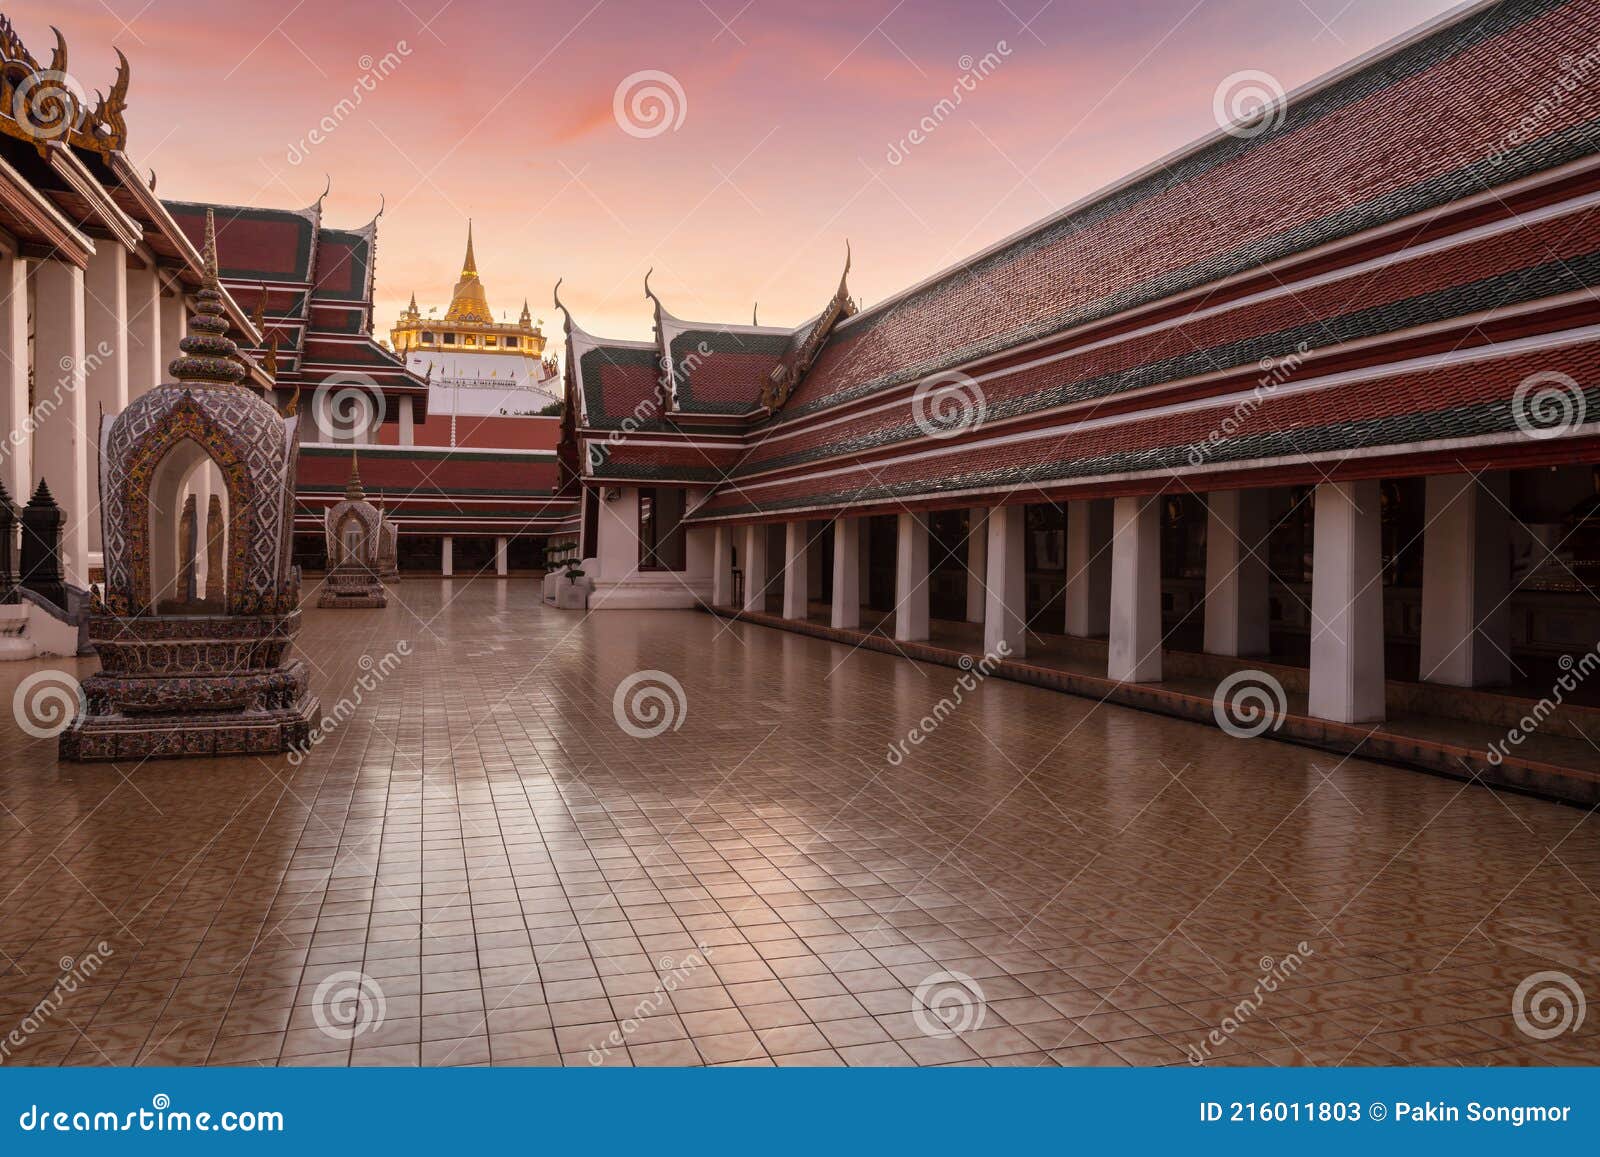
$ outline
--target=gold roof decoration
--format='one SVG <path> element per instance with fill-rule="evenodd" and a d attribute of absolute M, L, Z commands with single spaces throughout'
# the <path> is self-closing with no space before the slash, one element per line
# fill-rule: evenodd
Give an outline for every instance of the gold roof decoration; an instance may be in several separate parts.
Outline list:
<path fill-rule="evenodd" d="M 68 71 L 68 51 L 61 31 L 52 27 L 56 40 L 49 68 L 43 67 L 26 49 L 7 17 L 0 15 L 0 133 L 33 143 L 42 156 L 47 154 L 51 142 L 60 141 L 94 152 L 105 158 L 125 147 L 127 128 L 124 118 L 130 71 L 126 57 L 117 49 L 118 73 L 108 95 L 96 94 L 92 110 L 76 90 L 76 82 Z"/>
<path fill-rule="evenodd" d="M 493 324 L 493 319 L 476 266 L 473 243 L 472 226 L 469 218 L 467 243 L 461 276 L 456 285 L 445 317 L 446 323 L 463 322 Z"/>

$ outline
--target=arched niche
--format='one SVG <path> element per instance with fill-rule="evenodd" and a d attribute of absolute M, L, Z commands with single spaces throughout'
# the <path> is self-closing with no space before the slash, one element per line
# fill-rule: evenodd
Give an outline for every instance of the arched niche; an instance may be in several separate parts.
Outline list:
<path fill-rule="evenodd" d="M 199 519 L 194 547 L 198 569 L 203 573 L 210 529 L 207 511 L 199 507 L 209 493 L 217 493 L 221 500 L 222 559 L 229 559 L 232 539 L 230 514 L 235 504 L 219 462 L 193 437 L 185 437 L 173 444 L 151 471 L 148 496 L 145 502 L 150 563 L 148 605 L 159 608 L 179 599 L 183 560 L 188 546 L 183 540 L 182 514 L 189 494 L 196 496 Z M 204 609 L 220 611 L 227 605 L 229 591 L 225 574 L 210 576 L 209 590 L 203 584 L 199 593 L 212 595 Z M 213 488 L 201 485 L 207 472 L 213 472 Z"/>
<path fill-rule="evenodd" d="M 178 530 L 182 515 L 184 490 L 201 468 L 214 464 L 222 479 L 225 576 L 219 576 L 218 588 L 225 591 L 219 610 L 235 611 L 242 597 L 251 522 L 251 477 L 223 430 L 188 401 L 175 409 L 168 422 L 136 449 L 127 471 L 122 507 L 130 513 L 129 550 L 132 561 L 132 601 L 135 607 L 159 610 L 158 599 L 170 601 L 177 591 L 180 555 Z"/>
<path fill-rule="evenodd" d="M 335 538 L 336 556 L 333 560 L 334 565 L 371 565 L 374 561 L 371 545 L 371 530 L 358 511 L 353 508 L 344 512 L 335 527 Z"/>

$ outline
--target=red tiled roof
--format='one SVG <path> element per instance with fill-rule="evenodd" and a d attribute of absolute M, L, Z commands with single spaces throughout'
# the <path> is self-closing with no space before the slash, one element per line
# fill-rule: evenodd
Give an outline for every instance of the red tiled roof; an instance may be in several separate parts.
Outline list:
<path fill-rule="evenodd" d="M 1582 85 L 1544 111 L 1530 130 L 1523 123 L 1536 101 L 1560 86 L 1564 64 L 1595 50 L 1596 15 L 1593 0 L 1527 1 L 1489 7 L 1294 104 L 1281 128 L 1251 140 L 1224 137 L 1128 186 L 1053 220 L 927 284 L 841 324 L 779 419 L 789 420 L 843 397 L 927 374 L 962 360 L 1134 305 L 1509 179 L 1594 149 L 1600 85 Z M 1494 164 L 1489 152 L 1520 127 L 1526 137 Z"/>

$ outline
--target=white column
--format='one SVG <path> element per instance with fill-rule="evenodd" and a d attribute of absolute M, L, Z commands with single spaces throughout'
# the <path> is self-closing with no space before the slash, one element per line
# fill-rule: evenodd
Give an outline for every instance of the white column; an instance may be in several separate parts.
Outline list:
<path fill-rule="evenodd" d="M 733 588 L 732 563 L 734 528 L 720 524 L 715 527 L 713 558 L 713 582 L 712 602 L 714 606 L 730 606 L 733 601 Z"/>
<path fill-rule="evenodd" d="M 175 284 L 175 288 L 164 294 L 161 299 L 161 350 L 160 359 L 162 380 L 170 376 L 170 362 L 182 354 L 178 344 L 187 334 L 188 314 L 187 303 L 180 284 Z"/>
<path fill-rule="evenodd" d="M 496 575 L 504 578 L 508 573 L 507 548 L 507 538 L 499 535 L 496 539 L 495 556 Z"/>
<path fill-rule="evenodd" d="M 1376 480 L 1347 483 L 1323 483 L 1315 492 L 1309 709 L 1312 716 L 1347 723 L 1381 721 L 1385 715 L 1385 684 L 1381 562 L 1380 490 Z"/>
<path fill-rule="evenodd" d="M 1152 682 L 1161 680 L 1162 670 L 1161 588 L 1159 498 L 1154 496 L 1116 497 L 1113 508 L 1111 583 L 1109 623 L 1108 678 L 1125 682 Z"/>
<path fill-rule="evenodd" d="M 161 281 L 158 269 L 135 262 L 128 266 L 126 281 L 128 320 L 128 394 L 130 401 L 149 391 L 166 378 L 166 365 L 163 358 Z"/>
<path fill-rule="evenodd" d="M 695 526 L 683 529 L 685 565 L 683 580 L 693 593 L 697 603 L 708 600 L 710 596 L 715 564 L 715 534 L 711 528 Z"/>
<path fill-rule="evenodd" d="M 25 504 L 30 496 L 32 437 L 30 433 L 28 375 L 27 265 L 21 256 L 0 249 L 0 421 L 4 422 L 0 430 L 10 440 L 3 448 L 4 456 L 0 463 L 0 476 L 15 503 Z"/>
<path fill-rule="evenodd" d="M 453 577 L 453 538 L 445 535 L 442 539 L 441 556 L 441 572 L 444 577 Z"/>
<path fill-rule="evenodd" d="M 782 614 L 785 619 L 804 620 L 807 615 L 809 571 L 807 561 L 807 544 L 806 539 L 808 524 L 804 521 L 793 521 L 786 524 L 784 582 L 782 606 Z"/>
<path fill-rule="evenodd" d="M 929 637 L 929 549 L 927 524 L 924 515 L 901 512 L 897 517 L 896 562 L 895 639 L 902 641 L 924 640 Z"/>
<path fill-rule="evenodd" d="M 85 303 L 85 370 L 88 459 L 88 484 L 90 493 L 97 496 L 100 471 L 98 436 L 101 417 L 114 418 L 128 402 L 128 306 L 127 301 L 128 251 L 111 239 L 100 239 L 84 275 Z M 89 548 L 94 566 L 101 562 L 101 526 L 97 497 L 90 500 Z M 203 527 L 205 511 L 202 498 L 200 568 L 203 582 L 205 533 Z"/>
<path fill-rule="evenodd" d="M 639 515 L 640 493 L 637 487 L 618 487 L 603 494 L 599 512 L 595 550 L 597 569 L 594 581 L 609 584 L 625 582 L 637 575 L 641 556 L 641 544 Z"/>
<path fill-rule="evenodd" d="M 967 588 L 967 605 L 966 618 L 969 623 L 981 623 L 985 621 L 986 596 L 988 531 L 985 523 L 987 508 L 972 508 L 969 517 L 969 533 L 966 540 L 967 558 L 966 574 Z"/>
<path fill-rule="evenodd" d="M 839 517 L 833 521 L 834 545 L 831 616 L 830 620 L 832 627 L 840 629 L 859 629 L 861 622 L 861 541 L 862 519 Z"/>
<path fill-rule="evenodd" d="M 1066 536 L 1065 629 L 1067 635 L 1082 637 L 1104 637 L 1109 631 L 1111 576 L 1111 502 L 1107 500 L 1077 500 L 1067 503 Z"/>
<path fill-rule="evenodd" d="M 89 548 L 89 440 L 85 380 L 85 300 L 83 271 L 65 262 L 44 259 L 35 267 L 35 402 L 34 473 L 48 480 L 49 488 L 64 514 L 63 565 L 69 582 L 86 586 Z"/>
<path fill-rule="evenodd" d="M 1008 657 L 1023 657 L 1026 652 L 1025 623 L 1026 574 L 1025 569 L 1025 506 L 1007 505 L 990 510 L 985 521 L 986 555 L 984 630 L 985 654 L 998 655 L 1003 643 Z"/>
<path fill-rule="evenodd" d="M 765 589 L 767 584 L 768 530 L 766 524 L 753 524 L 746 527 L 743 554 L 744 611 L 763 612 L 765 608 Z"/>
<path fill-rule="evenodd" d="M 1207 497 L 1208 519 L 1206 546 L 1206 590 L 1204 606 L 1204 652 L 1227 656 L 1266 655 L 1269 651 L 1268 569 L 1265 560 L 1267 521 L 1266 491 L 1258 489 L 1211 492 Z"/>
<path fill-rule="evenodd" d="M 399 444 L 403 446 L 409 446 L 414 445 L 414 411 L 413 407 L 414 399 L 407 394 L 399 399 L 399 428 L 398 432 Z"/>
<path fill-rule="evenodd" d="M 1476 477 L 1464 474 L 1427 477 L 1426 486 L 1420 664 L 1421 680 L 1471 688 L 1510 681 L 1508 596 L 1510 576 L 1509 555 L 1508 476 L 1502 471 Z"/>

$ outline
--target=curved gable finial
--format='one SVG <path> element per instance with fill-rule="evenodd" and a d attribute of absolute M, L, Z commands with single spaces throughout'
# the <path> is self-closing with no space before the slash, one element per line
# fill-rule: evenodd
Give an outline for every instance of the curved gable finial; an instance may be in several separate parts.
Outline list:
<path fill-rule="evenodd" d="M 573 329 L 571 311 L 566 307 L 560 298 L 559 293 L 560 286 L 565 278 L 558 278 L 552 291 L 554 306 L 562 312 L 564 321 L 564 332 L 569 335 Z"/>

